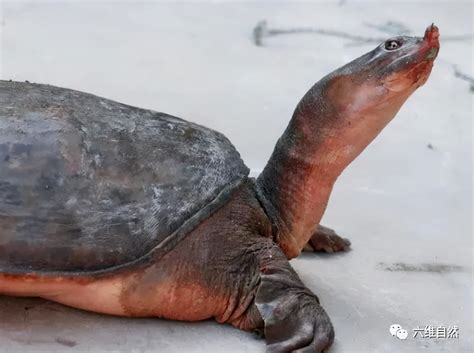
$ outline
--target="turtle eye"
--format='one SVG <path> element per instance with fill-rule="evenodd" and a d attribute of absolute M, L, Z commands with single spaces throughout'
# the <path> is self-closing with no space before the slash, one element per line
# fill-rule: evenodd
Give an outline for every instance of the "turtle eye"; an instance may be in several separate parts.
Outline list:
<path fill-rule="evenodd" d="M 397 40 L 387 40 L 389 41 L 385 42 L 385 49 L 390 51 L 398 49 L 400 46 L 401 48 L 401 42 Z"/>

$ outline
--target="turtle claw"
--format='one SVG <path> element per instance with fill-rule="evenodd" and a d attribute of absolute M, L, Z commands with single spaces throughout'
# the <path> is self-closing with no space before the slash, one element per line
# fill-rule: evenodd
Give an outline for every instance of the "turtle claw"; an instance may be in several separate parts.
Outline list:
<path fill-rule="evenodd" d="M 329 253 L 346 251 L 350 251 L 351 242 L 347 239 L 340 236 L 333 230 L 324 226 L 319 225 L 317 230 L 312 236 L 309 241 L 305 250 L 317 252 L 325 252 Z"/>

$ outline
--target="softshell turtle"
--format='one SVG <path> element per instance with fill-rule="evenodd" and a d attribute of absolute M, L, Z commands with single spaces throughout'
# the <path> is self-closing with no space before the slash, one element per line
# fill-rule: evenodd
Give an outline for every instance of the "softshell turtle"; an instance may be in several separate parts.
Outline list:
<path fill-rule="evenodd" d="M 288 127 L 278 142 L 268 164 L 257 179 L 248 177 L 248 169 L 230 142 L 220 133 L 166 114 L 136 108 L 84 93 L 46 85 L 0 81 L 0 293 L 19 296 L 37 296 L 85 310 L 124 316 L 150 316 L 191 321 L 211 318 L 248 330 L 259 330 L 265 335 L 268 350 L 274 352 L 321 352 L 330 346 L 334 338 L 333 327 L 318 298 L 300 280 L 288 261 L 298 255 L 307 244 L 315 250 L 337 251 L 347 247 L 349 243 L 319 224 L 334 182 L 343 170 L 376 136 L 395 115 L 407 98 L 427 80 L 439 48 L 438 29 L 432 24 L 422 38 L 402 36 L 390 39 L 369 52 L 325 77 L 313 86 L 297 106 Z"/>

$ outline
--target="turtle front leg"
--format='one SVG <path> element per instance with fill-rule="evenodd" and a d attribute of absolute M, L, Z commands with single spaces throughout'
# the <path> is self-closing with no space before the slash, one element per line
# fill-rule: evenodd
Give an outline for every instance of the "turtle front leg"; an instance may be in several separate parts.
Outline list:
<path fill-rule="evenodd" d="M 317 228 L 304 248 L 305 251 L 324 252 L 330 253 L 337 252 L 346 251 L 350 250 L 351 242 L 346 238 L 339 236 L 333 229 L 320 225 L 319 224 Z"/>
<path fill-rule="evenodd" d="M 264 333 L 267 343 L 267 352 L 277 353 L 282 352 L 307 352 L 315 353 L 326 352 L 333 342 L 334 338 L 334 329 L 327 314 L 320 304 L 318 297 L 309 290 L 301 281 L 279 249 L 272 249 L 262 259 L 260 271 L 260 281 L 255 300 L 255 305 L 264 322 Z"/>

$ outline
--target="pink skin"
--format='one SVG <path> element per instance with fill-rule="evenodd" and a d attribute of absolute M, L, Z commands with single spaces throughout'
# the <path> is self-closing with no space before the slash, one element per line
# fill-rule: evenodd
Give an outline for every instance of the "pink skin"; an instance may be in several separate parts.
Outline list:
<path fill-rule="evenodd" d="M 436 26 L 432 25 L 427 28 L 424 38 L 408 37 L 399 37 L 389 40 L 370 52 L 328 75 L 313 86 L 300 102 L 286 131 L 278 143 L 270 160 L 258 181 L 268 208 L 273 208 L 278 231 L 279 244 L 288 258 L 297 257 L 308 242 L 317 228 L 326 208 L 329 197 L 336 179 L 342 172 L 370 143 L 393 118 L 410 95 L 427 80 L 439 49 L 439 33 Z M 388 50 L 387 46 L 394 45 L 393 41 L 399 46 L 394 50 Z"/>

